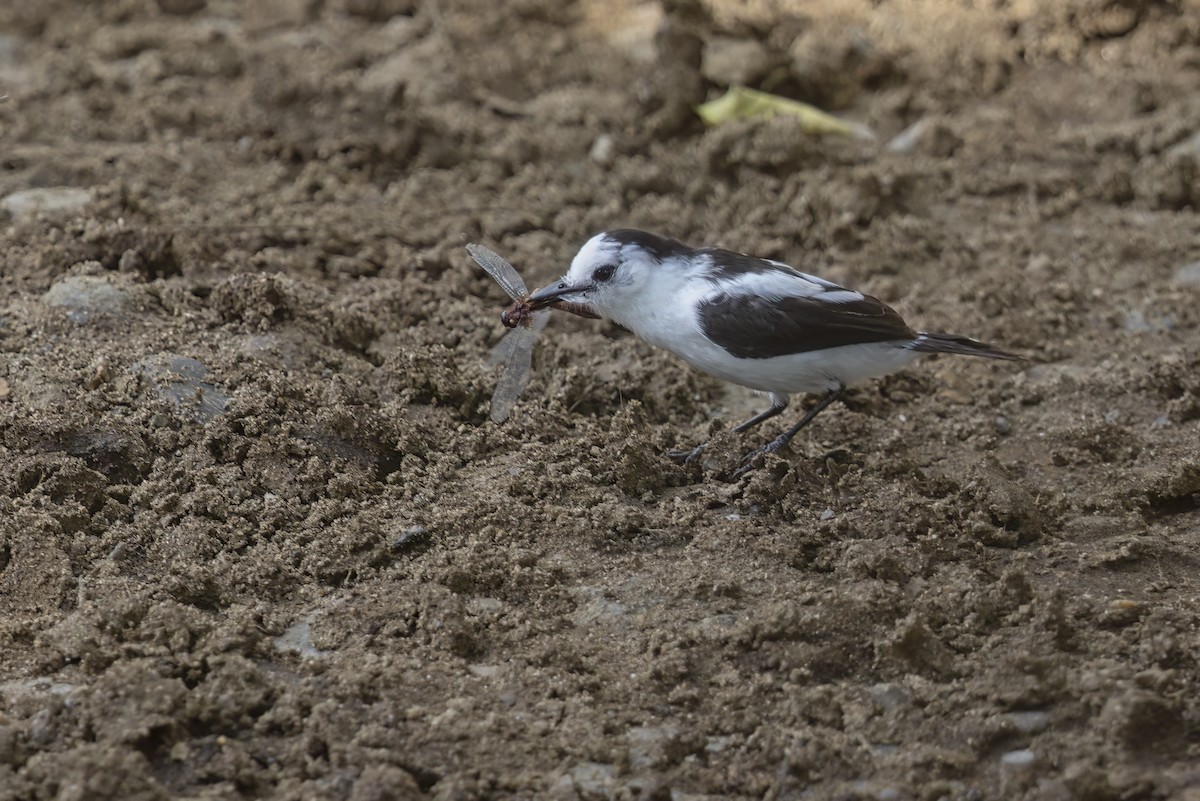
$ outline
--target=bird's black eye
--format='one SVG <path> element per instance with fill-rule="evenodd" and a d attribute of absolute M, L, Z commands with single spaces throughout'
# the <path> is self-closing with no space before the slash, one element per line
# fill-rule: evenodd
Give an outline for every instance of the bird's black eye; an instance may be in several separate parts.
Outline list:
<path fill-rule="evenodd" d="M 593 280 L 597 282 L 605 282 L 612 278 L 617 268 L 615 264 L 605 264 L 595 269 L 593 273 Z"/>

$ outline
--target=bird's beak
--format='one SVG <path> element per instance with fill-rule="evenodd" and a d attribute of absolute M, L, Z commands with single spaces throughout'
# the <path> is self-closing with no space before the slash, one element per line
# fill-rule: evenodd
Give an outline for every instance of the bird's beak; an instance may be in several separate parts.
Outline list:
<path fill-rule="evenodd" d="M 533 310 L 539 310 L 552 305 L 565 297 L 580 291 L 579 287 L 569 285 L 564 280 L 535 291 L 527 299 Z"/>

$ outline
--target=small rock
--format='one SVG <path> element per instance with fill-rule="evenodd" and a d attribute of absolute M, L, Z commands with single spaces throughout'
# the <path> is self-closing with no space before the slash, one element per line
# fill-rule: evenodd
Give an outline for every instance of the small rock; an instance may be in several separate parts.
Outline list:
<path fill-rule="evenodd" d="M 1010 768 L 1025 769 L 1031 767 L 1036 760 L 1035 754 L 1032 750 L 1023 749 L 1008 752 L 1002 755 L 1000 760 L 1002 765 Z"/>
<path fill-rule="evenodd" d="M 313 645 L 311 635 L 312 625 L 316 617 L 316 612 L 311 612 L 300 619 L 273 640 L 275 647 L 280 650 L 294 652 L 305 658 L 317 658 L 327 653 Z"/>
<path fill-rule="evenodd" d="M 943 158 L 953 155 L 963 145 L 963 140 L 943 123 L 922 119 L 913 124 L 897 135 L 886 145 L 886 150 L 893 153 L 908 154 L 918 150 L 934 157 Z"/>
<path fill-rule="evenodd" d="M 1157 757 L 1165 757 L 1185 751 L 1187 747 L 1187 727 L 1183 711 L 1183 702 L 1177 699 L 1169 701 L 1153 693 L 1143 690 L 1133 690 L 1110 697 L 1099 715 L 1099 731 L 1104 731 L 1117 743 L 1132 753 L 1144 755 L 1153 754 Z"/>
<path fill-rule="evenodd" d="M 504 611 L 504 604 L 500 599 L 489 597 L 474 597 L 469 599 L 466 606 L 468 613 L 476 616 L 483 615 L 497 615 Z"/>
<path fill-rule="evenodd" d="M 575 623 L 582 628 L 589 628 L 599 622 L 608 622 L 621 617 L 627 613 L 627 607 L 618 601 L 609 598 L 603 590 L 597 587 L 587 586 L 579 586 L 575 592 L 579 597 L 576 609 L 572 616 Z"/>
<path fill-rule="evenodd" d="M 764 45 L 752 39 L 737 39 L 726 37 L 715 37 L 704 44 L 701 70 L 704 77 L 719 85 L 726 86 L 740 85 L 745 86 L 754 84 L 766 75 L 773 65 L 770 53 Z"/>
<path fill-rule="evenodd" d="M 1172 146 L 1167 152 L 1169 156 L 1190 156 L 1200 159 L 1200 130 L 1186 139 Z"/>
<path fill-rule="evenodd" d="M 882 683 L 871 686 L 868 691 L 873 702 L 886 712 L 908 704 L 911 700 L 910 694 L 902 687 L 896 684 Z"/>
<path fill-rule="evenodd" d="M 995 430 L 998 434 L 1005 435 L 1009 434 L 1011 431 L 1011 425 L 1007 418 L 1003 416 L 997 416 L 994 421 Z"/>
<path fill-rule="evenodd" d="M 229 401 L 229 395 L 215 384 L 202 380 L 208 373 L 207 367 L 195 359 L 162 352 L 133 364 L 133 370 L 145 377 L 153 390 L 163 399 L 182 409 L 190 409 L 195 419 L 203 423 L 209 422 L 225 412 Z"/>
<path fill-rule="evenodd" d="M 1110 628 L 1122 628 L 1138 621 L 1146 612 L 1145 605 L 1131 599 L 1117 599 L 1110 602 L 1107 607 L 1100 615 L 1100 625 Z"/>
<path fill-rule="evenodd" d="M 603 165 L 609 165 L 613 160 L 615 146 L 613 137 L 608 134 L 600 134 L 594 141 L 589 154 L 590 158 L 597 163 Z"/>
<path fill-rule="evenodd" d="M 1049 713 L 1036 710 L 1008 712 L 1002 716 L 1006 720 L 1019 732 L 1023 734 L 1034 734 L 1045 730 L 1049 725 L 1051 719 Z"/>
<path fill-rule="evenodd" d="M 11 394 L 11 388 L 9 383 L 5 378 L 0 378 L 0 400 L 6 399 Z"/>
<path fill-rule="evenodd" d="M 638 726 L 630 729 L 626 736 L 629 746 L 629 762 L 633 769 L 650 769 L 663 766 L 668 760 L 668 754 L 679 734 L 672 726 Z"/>
<path fill-rule="evenodd" d="M 393 541 L 391 547 L 396 550 L 402 550 L 417 544 L 425 539 L 428 532 L 428 527 L 417 525 L 404 529 Z"/>
<path fill-rule="evenodd" d="M 35 218 L 39 215 L 49 216 L 66 217 L 79 212 L 91 202 L 92 195 L 90 190 L 72 187 L 47 187 L 23 190 L 10 194 L 0 201 L 0 208 L 7 212 L 16 220 L 27 220 Z"/>
<path fill-rule="evenodd" d="M 588 762 L 578 765 L 570 769 L 569 776 L 575 790 L 584 798 L 607 798 L 612 797 L 613 781 L 616 771 L 614 766 L 609 764 Z"/>
<path fill-rule="evenodd" d="M 929 127 L 929 120 L 921 119 L 911 125 L 893 138 L 885 147 L 886 151 L 897 153 L 910 153 L 914 151 L 919 141 Z"/>
<path fill-rule="evenodd" d="M 485 664 L 472 664 L 467 667 L 468 672 L 477 677 L 482 678 L 490 678 L 496 675 L 499 670 L 498 666 Z"/>
<path fill-rule="evenodd" d="M 85 323 L 97 314 L 120 314 L 129 306 L 131 299 L 127 290 L 114 284 L 102 276 L 76 275 L 67 277 L 52 285 L 42 298 L 46 305 L 65 309 L 69 319 L 77 323 Z"/>
<path fill-rule="evenodd" d="M 733 740 L 731 736 L 724 735 L 710 738 L 706 743 L 704 747 L 705 752 L 711 754 L 717 754 L 723 752 L 732 744 Z"/>
<path fill-rule="evenodd" d="M 1196 261 L 1179 268 L 1175 276 L 1176 283 L 1187 285 L 1200 285 L 1200 261 Z"/>
<path fill-rule="evenodd" d="M 1124 329 L 1131 333 L 1139 333 L 1169 331 L 1176 327 L 1176 321 L 1172 315 L 1155 315 L 1149 318 L 1141 310 L 1130 310 L 1125 316 L 1123 323 Z"/>

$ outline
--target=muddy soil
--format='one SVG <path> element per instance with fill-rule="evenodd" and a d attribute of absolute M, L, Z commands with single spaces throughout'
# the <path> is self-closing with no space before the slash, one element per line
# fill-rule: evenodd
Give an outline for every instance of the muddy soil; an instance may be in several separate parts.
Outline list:
<path fill-rule="evenodd" d="M 763 799 L 1200 799 L 1200 5 L 1194 0 L 732 2 L 728 0 L 262 0 L 16 0 L 0 12 L 0 799 Z M 764 400 L 696 373 L 608 324 L 558 315 L 537 345 L 532 382 L 507 423 L 487 419 L 504 295 L 468 258 L 463 244 L 479 240 L 513 260 L 535 287 L 555 278 L 593 232 L 631 226 L 784 260 L 887 299 L 916 326 L 970 334 L 1027 354 L 1027 365 L 938 357 L 859 388 L 759 470 L 733 481 L 730 468 L 798 411 L 743 439 L 727 432 Z M 738 82 L 808 101 L 872 127 L 877 140 L 803 137 L 789 120 L 742 121 L 705 129 L 691 109 Z M 679 468 L 661 454 L 715 437 L 707 462 Z"/>

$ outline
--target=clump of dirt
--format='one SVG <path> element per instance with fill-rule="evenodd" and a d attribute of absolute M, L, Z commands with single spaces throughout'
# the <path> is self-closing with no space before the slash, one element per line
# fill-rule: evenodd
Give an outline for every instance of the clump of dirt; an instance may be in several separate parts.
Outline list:
<path fill-rule="evenodd" d="M 59 0 L 0 7 L 0 524 L 0 799 L 313 798 L 1158 798 L 1194 796 L 1200 733 L 1196 552 L 1200 552 L 1200 322 L 1196 262 L 1200 28 L 1194 2 L 874 3 L 846 0 L 808 7 L 718 0 L 526 2 Z M 938 357 L 858 389 L 745 478 L 731 479 L 743 456 L 792 423 L 801 406 L 743 436 L 730 431 L 765 401 L 696 373 L 606 323 L 560 315 L 539 339 L 530 385 L 505 425 L 487 420 L 502 294 L 464 253 L 465 242 L 486 241 L 538 287 L 563 272 L 576 248 L 596 231 L 628 225 L 783 260 L 886 299 L 919 328 L 967 333 L 1028 355 L 1027 365 Z M 874 128 L 878 141 L 803 137 L 783 118 L 704 128 L 691 108 L 738 81 L 822 105 Z M 708 441 L 704 459 L 680 467 L 663 453 Z"/>

